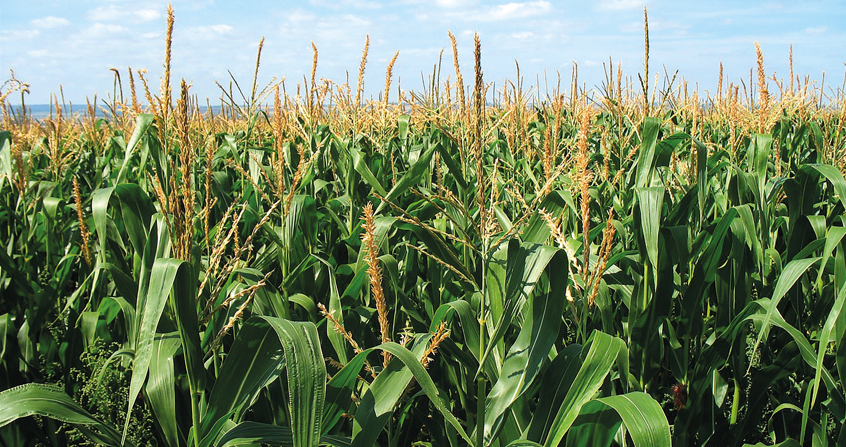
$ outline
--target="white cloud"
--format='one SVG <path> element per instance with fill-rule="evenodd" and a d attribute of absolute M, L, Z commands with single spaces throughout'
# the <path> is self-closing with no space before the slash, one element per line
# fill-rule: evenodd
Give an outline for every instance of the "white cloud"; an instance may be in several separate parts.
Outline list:
<path fill-rule="evenodd" d="M 43 18 L 32 20 L 33 25 L 39 28 L 55 28 L 70 25 L 70 22 L 66 19 L 52 16 L 48 16 Z"/>
<path fill-rule="evenodd" d="M 117 34 L 128 33 L 129 31 L 127 28 L 119 25 L 98 23 L 95 23 L 84 32 L 84 35 L 95 38 L 100 37 L 111 36 Z"/>
<path fill-rule="evenodd" d="M 233 31 L 233 27 L 229 25 L 223 24 L 218 24 L 216 25 L 212 25 L 208 27 L 214 32 L 218 34 L 229 34 Z"/>
<path fill-rule="evenodd" d="M 516 39 L 526 39 L 531 37 L 534 36 L 534 32 L 525 31 L 527 32 L 520 32 L 511 34 L 511 38 L 512 37 Z"/>
<path fill-rule="evenodd" d="M 99 22 L 120 21 L 145 22 L 159 19 L 162 15 L 159 10 L 149 9 L 135 9 L 121 8 L 115 5 L 111 5 L 106 7 L 98 7 L 89 11 L 87 16 L 90 20 Z"/>
<path fill-rule="evenodd" d="M 123 15 L 121 11 L 114 5 L 110 5 L 109 7 L 99 7 L 89 11 L 87 16 L 90 20 L 97 21 L 110 21 L 119 20 Z"/>
<path fill-rule="evenodd" d="M 474 0 L 435 0 L 435 4 L 440 7 L 454 9 L 471 6 L 477 2 Z"/>
<path fill-rule="evenodd" d="M 375 10 L 383 8 L 381 3 L 364 0 L 310 0 L 309 3 L 314 6 L 327 7 L 334 9 L 351 8 L 358 10 L 366 9 Z"/>
<path fill-rule="evenodd" d="M 813 27 L 807 28 L 805 29 L 805 33 L 810 34 L 821 34 L 825 33 L 828 29 L 828 27 L 826 26 L 819 26 L 817 27 Z"/>
<path fill-rule="evenodd" d="M 44 49 L 39 49 L 41 50 L 33 50 L 27 51 L 27 55 L 34 58 L 45 58 L 49 56 L 50 52 L 49 51 Z"/>
<path fill-rule="evenodd" d="M 429 48 L 420 48 L 404 49 L 400 50 L 400 59 L 404 56 L 416 58 L 436 59 L 441 51 L 443 50 L 443 47 L 431 47 Z"/>
<path fill-rule="evenodd" d="M 645 6 L 645 2 L 642 0 L 601 0 L 598 5 L 598 9 L 602 11 L 618 11 L 643 8 Z"/>
<path fill-rule="evenodd" d="M 235 30 L 232 26 L 224 24 L 217 24 L 213 25 L 192 27 L 187 30 L 187 36 L 192 39 L 205 39 L 218 36 L 229 35 Z"/>
<path fill-rule="evenodd" d="M 496 6 L 492 8 L 488 8 L 469 15 L 469 19 L 480 21 L 492 21 L 511 20 L 541 15 L 552 11 L 553 7 L 551 3 L 544 0 L 520 3 L 515 2 Z"/>
<path fill-rule="evenodd" d="M 38 29 L 21 29 L 17 30 L 4 30 L 0 31 L 0 41 L 28 40 L 39 36 L 40 32 Z"/>
<path fill-rule="evenodd" d="M 586 67 L 595 67 L 600 65 L 600 63 L 592 60 L 584 60 L 583 62 L 583 66 Z"/>
<path fill-rule="evenodd" d="M 649 23 L 650 31 L 657 30 L 655 31 L 676 30 L 685 30 L 691 28 L 691 24 L 685 24 L 673 21 L 664 21 L 656 20 Z"/>
<path fill-rule="evenodd" d="M 142 21 L 150 21 L 158 19 L 163 16 L 159 11 L 151 9 L 143 9 L 135 12 L 136 16 Z"/>
<path fill-rule="evenodd" d="M 673 21 L 649 20 L 649 27 L 650 37 L 658 38 L 665 37 L 677 37 L 686 36 L 688 31 L 692 25 Z M 643 33 L 644 27 L 642 22 L 631 22 L 620 27 L 620 30 L 626 33 Z"/>

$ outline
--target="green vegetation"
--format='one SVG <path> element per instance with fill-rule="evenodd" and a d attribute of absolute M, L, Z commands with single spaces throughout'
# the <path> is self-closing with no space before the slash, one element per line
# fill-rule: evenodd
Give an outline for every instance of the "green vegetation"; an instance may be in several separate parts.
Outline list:
<path fill-rule="evenodd" d="M 681 88 L 637 89 L 613 66 L 602 91 L 530 97 L 517 82 L 486 92 L 477 38 L 472 93 L 435 77 L 425 92 L 390 98 L 390 70 L 382 99 L 361 103 L 361 88 L 310 81 L 291 96 L 275 82 L 234 102 L 231 89 L 220 113 L 201 112 L 187 85 L 152 96 L 142 75 L 146 107 L 139 103 L 131 70 L 129 101 L 107 103 L 106 116 L 65 117 L 57 100 L 54 116 L 40 121 L 4 112 L 0 146 L 0 441 L 5 445 L 91 445 L 226 446 L 256 444 L 307 446 L 528 446 L 845 445 L 843 377 L 846 373 L 846 94 L 826 98 L 810 83 L 779 82 L 780 95 L 770 95 L 761 57 L 757 89 L 745 93 L 733 84 L 704 99 Z M 22 85 L 7 82 L 0 104 Z"/>

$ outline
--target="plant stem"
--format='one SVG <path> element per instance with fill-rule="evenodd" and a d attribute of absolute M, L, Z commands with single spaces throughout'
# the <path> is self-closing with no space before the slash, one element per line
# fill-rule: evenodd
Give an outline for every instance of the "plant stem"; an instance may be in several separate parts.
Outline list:
<path fill-rule="evenodd" d="M 476 432 L 476 447 L 484 447 L 485 412 L 486 392 L 486 380 L 481 374 L 477 381 L 477 409 Z"/>
<path fill-rule="evenodd" d="M 730 425 L 735 425 L 737 421 L 738 410 L 740 398 L 740 390 L 739 385 L 736 379 L 733 379 L 734 385 L 734 390 L 732 406 L 730 418 Z"/>
<path fill-rule="evenodd" d="M 194 443 L 194 447 L 199 447 L 200 439 L 200 432 L 199 434 L 200 425 L 199 395 L 196 389 L 193 389 L 193 384 L 191 386 L 190 392 L 191 396 L 191 403 L 192 419 L 193 427 L 192 427 Z M 188 383 L 191 383 L 190 379 Z"/>

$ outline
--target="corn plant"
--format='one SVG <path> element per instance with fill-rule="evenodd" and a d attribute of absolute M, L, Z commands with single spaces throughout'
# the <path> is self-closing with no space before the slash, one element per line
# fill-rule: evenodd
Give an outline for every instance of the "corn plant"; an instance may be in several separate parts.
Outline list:
<path fill-rule="evenodd" d="M 362 86 L 304 83 L 292 97 L 277 80 L 236 102 L 228 89 L 222 109 L 201 111 L 186 82 L 172 94 L 169 67 L 158 97 L 145 88 L 146 105 L 131 91 L 132 103 L 113 103 L 101 119 L 93 105 L 84 117 L 63 117 L 60 103 L 48 119 L 4 115 L 0 152 L 0 437 L 8 445 L 111 445 L 230 446 L 254 443 L 298 446 L 484 446 L 843 445 L 844 402 L 846 273 L 845 101 L 843 91 L 820 108 L 820 91 L 808 85 L 770 96 L 759 49 L 758 99 L 745 101 L 733 84 L 706 101 L 681 89 L 632 88 L 612 65 L 601 92 L 581 92 L 574 74 L 571 93 L 530 97 L 518 77 L 487 100 L 478 36 L 471 94 L 467 96 L 452 34 L 456 84 L 432 82 L 423 95 L 404 92 L 391 104 L 389 70 L 383 100 L 361 101 Z M 367 40 L 358 78 L 367 63 Z"/>

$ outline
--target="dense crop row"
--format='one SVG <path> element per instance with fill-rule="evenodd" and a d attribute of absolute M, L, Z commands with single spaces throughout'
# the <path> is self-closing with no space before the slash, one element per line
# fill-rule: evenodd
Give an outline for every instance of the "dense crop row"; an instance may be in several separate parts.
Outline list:
<path fill-rule="evenodd" d="M 486 105 L 477 43 L 475 88 L 469 96 L 446 83 L 389 104 L 390 74 L 384 100 L 359 105 L 360 90 L 311 82 L 302 97 L 289 97 L 274 85 L 217 114 L 201 114 L 185 83 L 173 105 L 169 89 L 141 103 L 112 104 L 106 118 L 55 116 L 38 122 L 24 116 L 4 116 L 0 145 L 0 441 L 7 445 L 234 445 L 250 442 L 293 446 L 526 445 L 736 445 L 761 442 L 785 445 L 843 445 L 846 303 L 846 182 L 843 178 L 846 105 L 842 94 L 820 107 L 818 90 L 783 85 L 778 101 L 768 95 L 762 66 L 757 93 L 744 99 L 733 85 L 706 101 L 669 88 L 655 99 L 611 76 L 602 94 L 550 95 L 534 104 L 510 82 Z M 276 101 L 267 111 L 256 105 L 270 96 Z"/>

